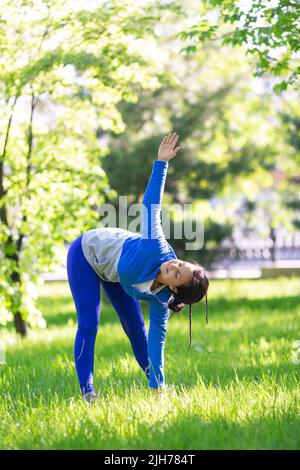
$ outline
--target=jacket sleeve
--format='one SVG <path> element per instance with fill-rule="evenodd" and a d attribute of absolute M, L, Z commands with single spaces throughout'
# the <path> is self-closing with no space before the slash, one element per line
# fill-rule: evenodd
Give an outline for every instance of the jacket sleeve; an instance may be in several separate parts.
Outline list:
<path fill-rule="evenodd" d="M 165 381 L 164 374 L 164 350 L 168 316 L 169 316 L 169 309 L 161 304 L 155 297 L 150 302 L 150 310 L 149 312 L 150 320 L 149 324 L 148 341 L 149 381 L 149 387 L 154 388 L 159 388 L 163 386 Z"/>
<path fill-rule="evenodd" d="M 161 224 L 161 206 L 163 194 L 168 167 L 168 162 L 158 160 L 154 160 L 152 168 L 152 173 L 143 197 L 142 206 L 141 236 L 140 237 L 150 239 L 164 237 L 163 230 Z"/>

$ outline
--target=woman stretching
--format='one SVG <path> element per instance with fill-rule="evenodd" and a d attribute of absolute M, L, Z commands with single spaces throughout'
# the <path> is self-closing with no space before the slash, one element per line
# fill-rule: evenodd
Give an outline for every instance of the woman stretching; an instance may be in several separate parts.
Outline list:
<path fill-rule="evenodd" d="M 70 246 L 67 256 L 67 269 L 69 285 L 77 311 L 78 325 L 74 347 L 74 356 L 80 388 L 84 399 L 90 402 L 97 397 L 93 386 L 94 349 L 100 314 L 100 282 L 118 315 L 123 328 L 130 341 L 135 358 L 147 377 L 150 389 L 157 392 L 164 388 L 164 347 L 169 311 L 179 312 L 185 305 L 189 305 L 191 326 L 191 304 L 198 302 L 205 296 L 207 314 L 207 297 L 208 281 L 203 267 L 198 264 L 178 260 L 172 248 L 165 239 L 160 220 L 162 199 L 169 161 L 176 156 L 181 147 L 174 148 L 179 137 L 176 133 L 169 133 L 163 140 L 159 148 L 157 160 L 153 162 L 152 173 L 142 201 L 142 210 L 141 233 L 139 234 L 119 228 L 99 228 L 89 230 L 79 236 Z M 150 318 L 148 335 L 145 325 L 139 300 L 147 300 L 150 305 L 149 314 Z"/>

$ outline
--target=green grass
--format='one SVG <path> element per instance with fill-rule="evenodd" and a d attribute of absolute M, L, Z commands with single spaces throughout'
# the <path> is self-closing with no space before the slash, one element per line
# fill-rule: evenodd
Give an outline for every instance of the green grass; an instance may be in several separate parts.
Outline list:
<path fill-rule="evenodd" d="M 173 386 L 164 397 L 158 399 L 149 394 L 145 378 L 135 361 L 127 338 L 123 332 L 116 314 L 109 304 L 103 302 L 95 356 L 95 386 L 100 395 L 99 403 L 91 405 L 81 402 L 73 360 L 73 344 L 76 327 L 76 316 L 68 285 L 64 283 L 46 284 L 41 291 L 38 307 L 44 311 L 48 329 L 31 331 L 27 339 L 16 338 L 12 330 L 1 331 L 1 341 L 6 351 L 6 363 L 0 365 L 0 448 L 5 449 L 265 449 L 296 449 L 300 447 L 299 364 L 300 358 L 295 341 L 300 340 L 300 288 L 299 277 L 270 280 L 211 281 L 209 295 L 209 325 L 205 324 L 204 303 L 193 307 L 193 345 L 188 353 L 188 326 L 187 309 L 170 319 L 165 350 L 165 370 L 167 383 Z M 148 323 L 147 305 L 142 305 Z"/>

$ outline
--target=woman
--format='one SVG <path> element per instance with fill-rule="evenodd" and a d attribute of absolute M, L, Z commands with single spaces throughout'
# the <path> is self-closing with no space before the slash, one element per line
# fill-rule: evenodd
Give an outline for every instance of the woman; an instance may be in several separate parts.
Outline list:
<path fill-rule="evenodd" d="M 166 240 L 162 228 L 160 218 L 162 198 L 169 161 L 177 155 L 181 147 L 174 148 L 179 137 L 177 133 L 169 133 L 163 140 L 159 148 L 157 160 L 153 162 L 152 173 L 143 198 L 141 232 L 137 234 L 120 228 L 104 228 L 92 229 L 79 236 L 70 246 L 67 257 L 67 266 L 68 278 L 78 317 L 78 326 L 74 348 L 74 355 L 78 379 L 84 399 L 90 401 L 97 398 L 93 385 L 94 349 L 100 314 L 100 282 L 119 317 L 122 326 L 131 343 L 133 352 L 138 363 L 148 377 L 150 390 L 158 392 L 164 388 L 164 346 L 169 309 L 178 313 L 187 303 L 190 307 L 190 323 L 191 321 L 191 304 L 199 301 L 205 296 L 207 313 L 207 297 L 208 281 L 203 268 L 197 264 L 178 260 L 175 253 Z M 140 299 L 148 301 L 150 305 L 150 321 L 148 336 L 140 306 Z"/>

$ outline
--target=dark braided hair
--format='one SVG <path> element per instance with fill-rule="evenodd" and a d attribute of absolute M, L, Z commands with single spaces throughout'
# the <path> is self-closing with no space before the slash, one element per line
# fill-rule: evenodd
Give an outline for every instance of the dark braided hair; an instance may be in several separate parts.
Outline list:
<path fill-rule="evenodd" d="M 177 287 L 178 293 L 173 293 L 171 298 L 168 303 L 168 307 L 173 313 L 170 315 L 173 316 L 174 312 L 179 313 L 183 309 L 185 305 L 189 305 L 189 345 L 188 349 L 190 349 L 192 338 L 192 304 L 200 301 L 204 296 L 206 302 L 205 307 L 206 319 L 206 323 L 208 323 L 208 308 L 207 293 L 209 282 L 206 276 L 204 268 L 196 262 L 192 261 L 197 267 L 193 272 L 193 278 L 188 284 L 179 286 Z"/>

